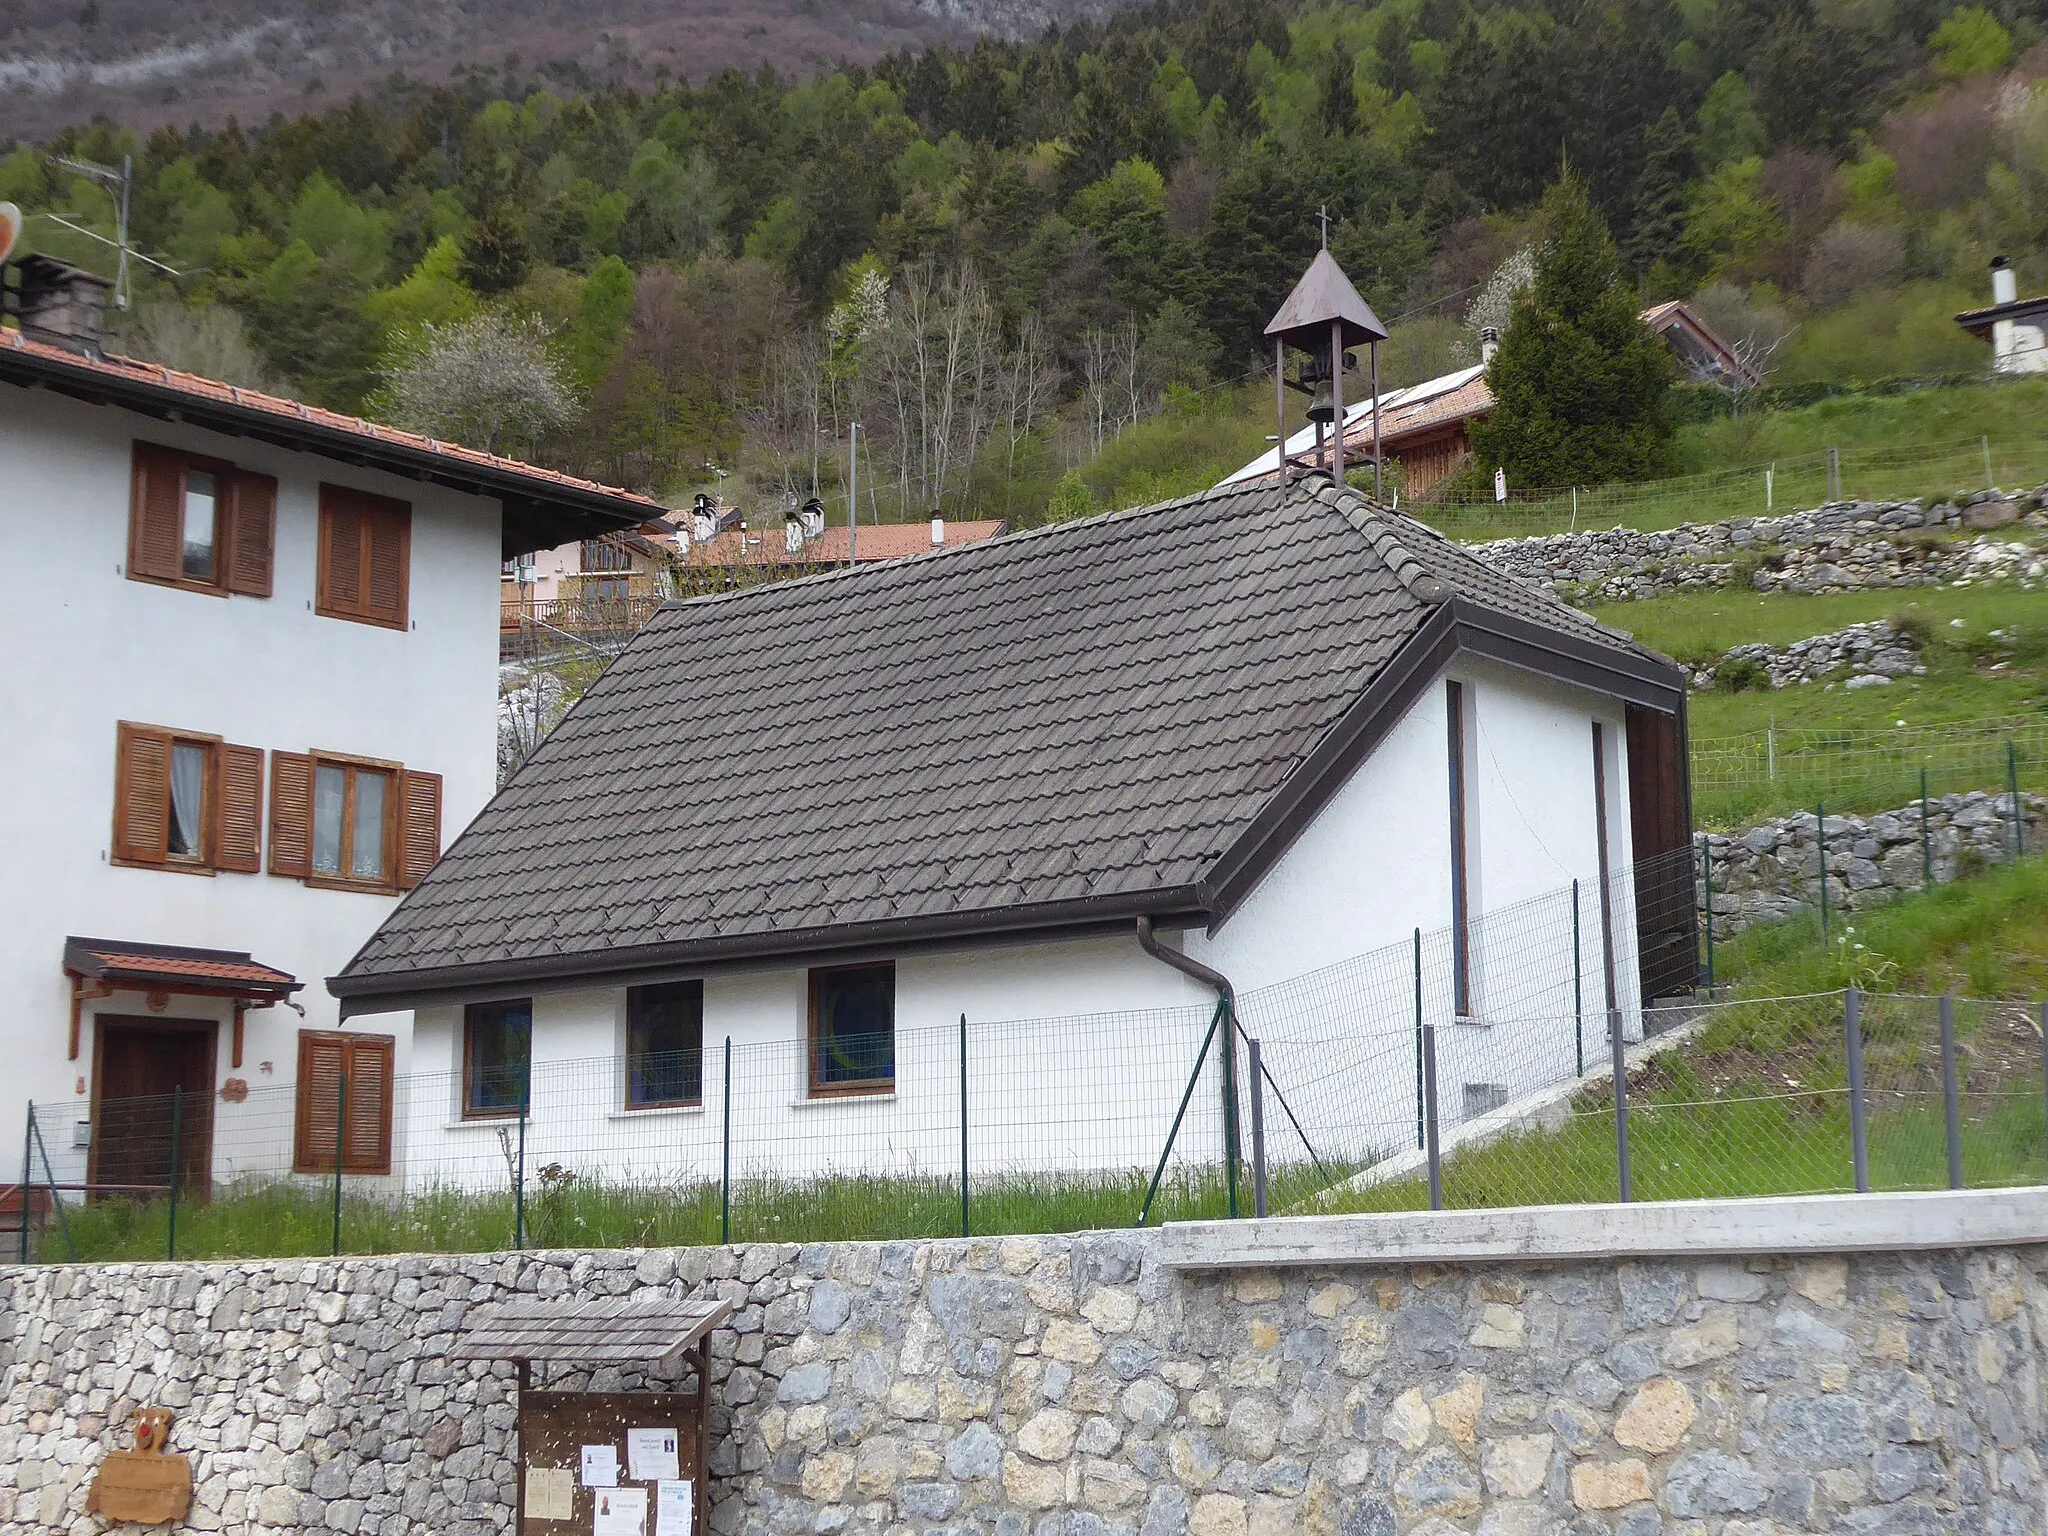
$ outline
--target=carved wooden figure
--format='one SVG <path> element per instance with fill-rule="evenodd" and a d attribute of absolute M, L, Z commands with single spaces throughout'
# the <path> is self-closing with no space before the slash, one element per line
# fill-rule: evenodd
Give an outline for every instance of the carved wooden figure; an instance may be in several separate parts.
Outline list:
<path fill-rule="evenodd" d="M 109 1452 L 89 1492 L 85 1509 L 115 1520 L 157 1525 L 181 1520 L 188 1514 L 192 1493 L 192 1473 L 185 1456 L 164 1451 L 173 1415 L 165 1408 L 143 1408 L 134 1413 L 134 1450 Z"/>

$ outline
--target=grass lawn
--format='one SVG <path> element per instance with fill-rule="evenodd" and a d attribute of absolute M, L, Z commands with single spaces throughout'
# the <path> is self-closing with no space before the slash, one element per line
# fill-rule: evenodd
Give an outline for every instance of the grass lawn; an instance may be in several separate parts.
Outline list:
<path fill-rule="evenodd" d="M 1912 729 L 2005 716 L 2040 722 L 2019 735 L 2021 787 L 2048 789 L 2048 765 L 2040 750 L 2042 728 L 2048 728 L 2048 596 L 2003 587 L 1873 591 L 1807 596 L 1718 591 L 1599 606 L 1592 612 L 1667 654 L 1695 663 L 1711 660 L 1736 644 L 1763 641 L 1778 645 L 1885 616 L 1913 621 L 1926 630 L 1925 677 L 1903 677 L 1887 687 L 1851 690 L 1827 683 L 1694 693 L 1690 705 L 1696 819 L 1717 830 L 1747 826 L 1770 814 L 1812 806 L 1820 799 L 1843 811 L 1891 808 L 1917 796 L 1919 766 L 1927 766 L 1932 793 L 2004 787 L 2003 743 L 1995 733 L 1974 744 L 1919 741 Z M 1778 777 L 1766 779 L 1761 752 L 1734 739 L 1760 737 L 1771 728 L 1777 733 Z M 1848 736 L 1831 743 L 1816 733 L 1896 732 L 1892 742 Z"/>

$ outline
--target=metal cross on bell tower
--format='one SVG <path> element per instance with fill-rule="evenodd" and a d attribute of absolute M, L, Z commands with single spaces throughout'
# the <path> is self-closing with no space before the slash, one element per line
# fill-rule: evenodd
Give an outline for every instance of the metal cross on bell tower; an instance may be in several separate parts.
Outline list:
<path fill-rule="evenodd" d="M 1315 467 L 1324 464 L 1324 426 L 1334 423 L 1330 466 L 1337 485 L 1344 484 L 1345 414 L 1342 374 L 1356 363 L 1345 353 L 1362 341 L 1370 348 L 1375 499 L 1382 496 L 1377 341 L 1387 338 L 1387 331 L 1327 249 L 1327 210 L 1321 212 L 1325 244 L 1263 333 L 1275 341 L 1275 358 L 1278 465 L 1284 483 L 1289 467 L 1286 451 L 1286 390 L 1292 388 L 1311 397 L 1308 415 L 1316 427 Z M 1295 380 L 1287 377 L 1285 363 L 1289 347 L 1304 354 Z"/>

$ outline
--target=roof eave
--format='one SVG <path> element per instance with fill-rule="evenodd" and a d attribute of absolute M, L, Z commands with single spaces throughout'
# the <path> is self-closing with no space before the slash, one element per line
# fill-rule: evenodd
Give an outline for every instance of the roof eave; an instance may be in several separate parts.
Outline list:
<path fill-rule="evenodd" d="M 1192 885 L 948 914 L 697 940 L 395 972 L 328 977 L 327 990 L 341 1001 L 341 1017 L 463 1003 L 510 995 L 653 983 L 723 971 L 752 971 L 850 963 L 906 955 L 1097 937 L 1130 929 L 1141 914 L 1163 929 L 1198 927 L 1210 922 Z"/>
<path fill-rule="evenodd" d="M 503 553 L 506 557 L 640 524 L 650 515 L 648 503 L 571 484 L 551 485 L 509 467 L 476 464 L 400 441 L 368 437 L 321 421 L 294 418 L 256 407 L 209 399 L 139 377 L 126 377 L 32 353 L 0 347 L 0 379 L 22 387 L 44 387 L 89 404 L 112 405 L 153 419 L 182 422 L 227 435 L 245 437 L 470 493 L 496 497 L 504 507 Z"/>

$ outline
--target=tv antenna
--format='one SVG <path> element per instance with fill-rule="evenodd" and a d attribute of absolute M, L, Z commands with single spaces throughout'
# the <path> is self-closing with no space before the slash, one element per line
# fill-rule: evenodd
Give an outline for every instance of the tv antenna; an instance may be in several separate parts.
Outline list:
<path fill-rule="evenodd" d="M 43 212 L 38 215 L 71 231 L 115 249 L 118 253 L 113 295 L 116 307 L 124 310 L 129 307 L 131 295 L 130 256 L 175 277 L 184 275 L 165 263 L 132 250 L 129 237 L 129 216 L 132 186 L 132 156 L 124 156 L 120 168 L 53 154 L 50 163 L 98 183 L 107 191 L 115 204 L 116 238 L 112 239 L 51 213 Z"/>

